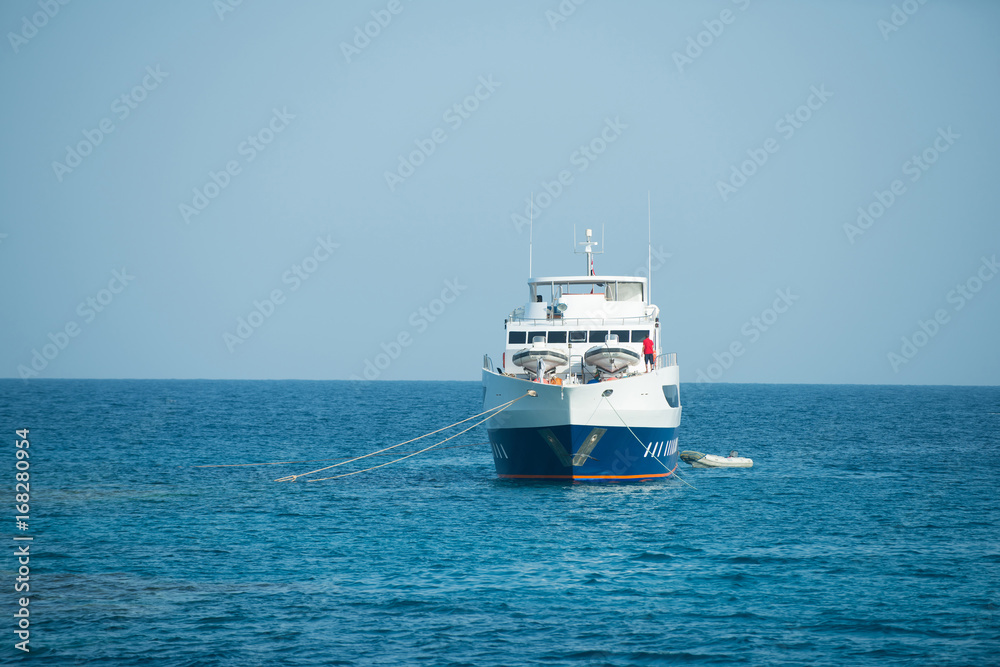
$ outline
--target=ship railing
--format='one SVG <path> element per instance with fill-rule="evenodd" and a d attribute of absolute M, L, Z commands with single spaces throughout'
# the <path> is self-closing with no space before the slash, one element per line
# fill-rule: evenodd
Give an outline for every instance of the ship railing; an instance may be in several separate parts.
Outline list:
<path fill-rule="evenodd" d="M 657 357 L 657 368 L 663 368 L 673 366 L 677 366 L 677 353 L 672 352 L 662 354 Z"/>
<path fill-rule="evenodd" d="M 491 359 L 488 354 L 484 354 L 483 367 L 486 371 L 494 372 L 494 365 Z"/>
<path fill-rule="evenodd" d="M 554 318 L 527 318 L 516 314 L 516 312 L 511 314 L 509 318 L 510 322 L 533 324 L 550 324 L 553 322 L 558 322 L 565 326 L 592 326 L 599 323 L 602 326 L 644 324 L 649 325 L 654 323 L 654 319 L 647 316 L 643 316 L 608 318 L 593 317 L 585 318 L 566 318 L 562 317 Z"/>
<path fill-rule="evenodd" d="M 580 377 L 582 383 L 585 384 L 588 380 L 586 366 L 583 355 L 570 355 L 569 362 L 570 360 L 568 375 L 576 375 Z"/>

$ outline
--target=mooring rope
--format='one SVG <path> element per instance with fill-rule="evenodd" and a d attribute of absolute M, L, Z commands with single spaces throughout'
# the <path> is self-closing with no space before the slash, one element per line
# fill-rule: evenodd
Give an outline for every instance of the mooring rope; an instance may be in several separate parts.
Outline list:
<path fill-rule="evenodd" d="M 234 467 L 246 467 L 255 466 L 278 465 L 301 464 L 317 462 L 336 461 L 343 461 L 351 457 L 335 457 L 331 458 L 311 460 L 289 461 L 266 462 L 235 464 L 213 464 L 190 466 L 194 468 L 211 468 Z M 487 444 L 487 441 L 446 447 L 441 449 L 462 448 Z"/>
<path fill-rule="evenodd" d="M 437 447 L 437 446 L 462 434 L 490 419 L 503 410 L 511 406 L 507 405 L 493 414 L 483 419 L 458 433 L 428 447 L 401 457 L 397 459 L 365 469 L 360 470 L 325 478 L 321 478 L 306 480 L 310 482 L 322 481 L 354 475 L 390 465 Z"/>
<path fill-rule="evenodd" d="M 398 459 L 366 469 L 331 477 L 314 479 L 306 481 L 320 481 L 339 478 L 386 466 L 427 451 L 464 433 L 492 418 L 518 401 L 529 396 L 537 396 L 537 392 L 529 389 L 524 395 L 455 423 L 420 436 L 361 456 L 351 458 L 335 464 L 311 471 L 279 478 L 273 481 L 280 482 L 295 482 L 297 478 L 310 475 L 385 452 L 395 448 L 424 438 L 467 422 L 488 413 L 493 413 L 458 433 L 428 447 L 406 455 Z"/>
<path fill-rule="evenodd" d="M 617 410 L 607 397 L 602 395 L 602 398 L 607 401 L 609 405 L 618 417 L 622 423 L 639 443 L 643 448 L 647 448 L 646 444 L 642 442 L 627 423 L 620 415 Z M 672 472 L 656 455 L 652 454 L 650 455 L 666 470 L 673 473 L 675 477 L 685 484 L 696 490 L 698 489 L 682 478 L 675 468 Z"/>

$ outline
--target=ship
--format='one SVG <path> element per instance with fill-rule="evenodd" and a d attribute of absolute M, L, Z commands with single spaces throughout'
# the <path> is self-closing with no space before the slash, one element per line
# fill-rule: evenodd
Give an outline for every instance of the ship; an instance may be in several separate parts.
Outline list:
<path fill-rule="evenodd" d="M 582 253 L 586 255 L 587 273 L 581 276 L 528 277 L 528 303 L 511 311 L 504 321 L 505 346 L 498 364 L 487 353 L 483 358 L 482 381 L 484 410 L 498 409 L 487 428 L 497 475 L 506 479 L 553 480 L 605 482 L 654 480 L 673 477 L 678 465 L 678 432 L 681 416 L 679 372 L 676 352 L 662 352 L 659 308 L 650 302 L 648 277 L 595 274 L 593 230 L 587 229 Z"/>

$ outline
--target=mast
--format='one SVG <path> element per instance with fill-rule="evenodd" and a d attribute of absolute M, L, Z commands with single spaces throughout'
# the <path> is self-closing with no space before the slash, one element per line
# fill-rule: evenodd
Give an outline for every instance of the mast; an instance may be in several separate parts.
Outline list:
<path fill-rule="evenodd" d="M 533 191 L 531 197 L 531 203 L 529 217 L 529 272 L 528 274 L 529 280 L 532 276 L 532 254 L 533 232 Z"/>
<path fill-rule="evenodd" d="M 584 251 L 574 251 L 578 254 L 586 254 L 587 269 L 586 276 L 595 275 L 594 268 L 594 262 L 593 255 L 601 253 L 593 251 L 593 246 L 599 245 L 599 243 L 591 240 L 592 236 L 592 229 L 586 229 L 586 241 L 578 243 L 577 245 L 584 246 Z M 574 237 L 575 235 L 575 228 L 574 230 Z M 603 231 L 602 233 L 602 240 L 603 238 Z"/>
<path fill-rule="evenodd" d="M 647 304 L 652 304 L 651 293 L 651 285 L 652 281 L 651 270 L 651 215 L 650 192 L 647 191 L 648 228 L 648 244 L 647 267 L 647 289 L 646 300 Z"/>

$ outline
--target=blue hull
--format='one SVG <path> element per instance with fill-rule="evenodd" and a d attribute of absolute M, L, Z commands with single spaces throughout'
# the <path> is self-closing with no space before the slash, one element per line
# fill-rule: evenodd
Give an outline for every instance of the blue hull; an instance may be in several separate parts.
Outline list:
<path fill-rule="evenodd" d="M 637 481 L 671 476 L 678 465 L 676 428 L 650 428 L 598 427 L 578 425 L 563 425 L 541 428 L 508 428 L 488 429 L 497 473 L 501 478 L 608 481 L 625 480 Z"/>

